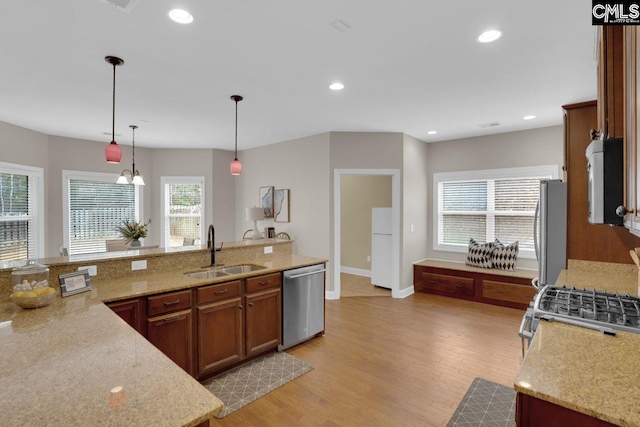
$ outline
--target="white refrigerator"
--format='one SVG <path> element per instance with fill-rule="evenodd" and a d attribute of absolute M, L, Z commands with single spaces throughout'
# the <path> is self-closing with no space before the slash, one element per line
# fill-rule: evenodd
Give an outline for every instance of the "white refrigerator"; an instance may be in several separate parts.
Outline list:
<path fill-rule="evenodd" d="M 392 245 L 392 231 L 391 208 L 372 208 L 372 243 L 371 266 L 371 283 L 377 286 L 391 289 L 391 267 Z"/>

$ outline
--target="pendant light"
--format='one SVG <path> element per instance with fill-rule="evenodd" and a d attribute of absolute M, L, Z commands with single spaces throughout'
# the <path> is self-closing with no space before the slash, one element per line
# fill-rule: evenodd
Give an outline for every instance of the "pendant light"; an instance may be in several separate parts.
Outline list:
<path fill-rule="evenodd" d="M 121 174 L 116 182 L 118 184 L 129 184 L 128 180 L 125 174 L 128 172 L 132 179 L 131 183 L 137 186 L 144 186 L 145 184 L 142 177 L 139 173 L 135 166 L 135 130 L 139 127 L 135 125 L 128 125 L 132 130 L 132 144 L 133 148 L 132 163 L 132 169 L 130 170 L 125 169 Z"/>
<path fill-rule="evenodd" d="M 238 102 L 243 100 L 243 97 L 239 95 L 233 95 L 229 98 L 235 102 L 236 108 L 235 127 L 235 156 L 234 160 L 230 164 L 230 170 L 232 175 L 241 175 L 242 166 L 241 162 L 237 159 L 237 121 L 238 123 L 237 116 L 237 106 Z"/>
<path fill-rule="evenodd" d="M 111 56 L 106 56 L 105 61 L 113 66 L 113 83 L 112 126 L 112 140 L 110 144 L 105 148 L 105 155 L 107 163 L 119 164 L 122 156 L 122 150 L 120 146 L 116 143 L 115 138 L 115 93 L 116 71 L 116 67 L 124 64 L 123 60 L 117 57 Z"/>

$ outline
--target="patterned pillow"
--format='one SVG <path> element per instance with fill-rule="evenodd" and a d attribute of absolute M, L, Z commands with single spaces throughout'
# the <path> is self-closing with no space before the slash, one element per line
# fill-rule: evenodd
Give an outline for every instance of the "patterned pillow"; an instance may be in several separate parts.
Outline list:
<path fill-rule="evenodd" d="M 494 251 L 495 247 L 494 242 L 490 242 L 483 244 L 479 244 L 475 239 L 471 238 L 469 242 L 468 255 L 465 264 L 476 267 L 487 268 L 492 268 L 493 264 L 492 259 L 492 255 Z"/>
<path fill-rule="evenodd" d="M 497 239 L 495 241 L 495 250 L 492 255 L 493 268 L 495 268 L 512 271 L 514 270 L 519 250 L 519 242 L 517 241 L 511 244 L 506 246 Z"/>

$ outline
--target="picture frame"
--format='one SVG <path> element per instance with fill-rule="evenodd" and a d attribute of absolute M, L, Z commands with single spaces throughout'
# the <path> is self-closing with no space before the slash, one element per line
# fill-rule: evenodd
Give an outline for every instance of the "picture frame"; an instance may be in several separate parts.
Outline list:
<path fill-rule="evenodd" d="M 264 210 L 264 218 L 273 218 L 274 216 L 273 212 L 274 194 L 274 186 L 268 186 L 266 187 L 259 187 L 259 195 L 260 205 Z"/>
<path fill-rule="evenodd" d="M 274 204 L 273 202 L 274 220 L 276 222 L 283 222 L 287 223 L 290 222 L 290 214 L 289 189 L 280 189 L 274 191 Z"/>
<path fill-rule="evenodd" d="M 78 271 L 59 275 L 59 279 L 61 291 L 61 296 L 64 297 L 92 290 L 90 278 L 88 270 L 80 270 Z"/>

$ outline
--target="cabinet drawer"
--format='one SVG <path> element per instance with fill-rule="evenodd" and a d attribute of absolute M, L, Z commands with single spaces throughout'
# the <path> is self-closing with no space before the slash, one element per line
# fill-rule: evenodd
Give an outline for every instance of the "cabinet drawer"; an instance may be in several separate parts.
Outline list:
<path fill-rule="evenodd" d="M 482 294 L 483 298 L 487 298 L 523 304 L 527 304 L 535 298 L 536 293 L 532 286 L 521 285 L 509 283 L 485 280 L 482 281 Z"/>
<path fill-rule="evenodd" d="M 474 279 L 470 278 L 429 273 L 422 272 L 422 287 L 426 289 L 458 294 L 473 296 L 474 292 Z"/>
<path fill-rule="evenodd" d="M 238 296 L 241 294 L 240 280 L 201 287 L 197 289 L 197 303 L 202 304 L 226 299 Z"/>
<path fill-rule="evenodd" d="M 246 292 L 249 293 L 271 288 L 279 287 L 281 284 L 281 272 L 272 274 L 254 277 L 246 279 Z"/>
<path fill-rule="evenodd" d="M 191 290 L 174 292 L 157 296 L 152 296 L 147 298 L 147 314 L 149 317 L 191 307 Z"/>

